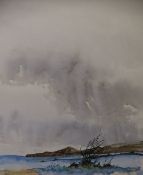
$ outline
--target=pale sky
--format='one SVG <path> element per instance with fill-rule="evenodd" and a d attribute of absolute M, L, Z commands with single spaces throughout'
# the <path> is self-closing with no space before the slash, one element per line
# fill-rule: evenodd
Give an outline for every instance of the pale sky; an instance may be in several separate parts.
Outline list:
<path fill-rule="evenodd" d="M 84 144 L 101 130 L 105 140 L 105 144 L 143 140 L 143 83 L 142 79 L 143 71 L 143 4 L 142 0 L 76 0 L 46 0 L 0 0 L 0 106 L 0 154 L 23 154 L 40 151 L 53 150 L 69 145 L 77 147 Z"/>

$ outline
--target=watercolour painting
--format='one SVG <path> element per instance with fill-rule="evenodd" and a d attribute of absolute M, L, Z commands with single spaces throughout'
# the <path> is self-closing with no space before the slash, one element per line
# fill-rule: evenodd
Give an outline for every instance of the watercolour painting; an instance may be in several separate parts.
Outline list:
<path fill-rule="evenodd" d="M 0 175 L 143 175 L 143 0 L 0 0 Z"/>

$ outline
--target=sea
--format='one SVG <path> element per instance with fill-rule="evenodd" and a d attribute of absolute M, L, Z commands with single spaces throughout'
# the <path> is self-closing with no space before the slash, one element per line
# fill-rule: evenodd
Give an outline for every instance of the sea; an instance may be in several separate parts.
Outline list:
<path fill-rule="evenodd" d="M 101 168 L 69 168 L 69 165 L 73 163 L 74 162 L 80 162 L 81 158 L 82 157 L 76 156 L 55 157 L 51 157 L 45 158 L 46 157 L 36 158 L 29 158 L 24 156 L 12 155 L 4 155 L 0 156 L 0 171 L 7 170 L 24 170 L 22 169 L 29 170 L 33 170 L 39 175 L 143 175 L 143 155 L 141 154 L 122 154 L 114 155 L 114 154 L 110 156 L 105 156 L 99 157 L 97 161 L 101 162 L 102 165 L 106 162 L 111 161 L 111 167 Z"/>

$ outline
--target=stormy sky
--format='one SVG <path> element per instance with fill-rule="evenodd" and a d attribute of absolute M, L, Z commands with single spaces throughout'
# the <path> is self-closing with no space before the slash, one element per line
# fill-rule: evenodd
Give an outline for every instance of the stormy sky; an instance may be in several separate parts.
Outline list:
<path fill-rule="evenodd" d="M 0 154 L 22 154 L 40 151 L 53 150 L 69 145 L 77 147 L 86 144 L 88 140 L 102 132 L 106 144 L 126 142 L 131 142 L 143 140 L 143 83 L 142 79 L 143 73 L 143 4 L 141 0 L 72 0 L 0 0 Z"/>

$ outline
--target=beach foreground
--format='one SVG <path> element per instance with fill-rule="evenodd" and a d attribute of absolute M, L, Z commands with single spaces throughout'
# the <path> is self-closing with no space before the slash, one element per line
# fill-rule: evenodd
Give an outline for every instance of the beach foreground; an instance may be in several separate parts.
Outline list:
<path fill-rule="evenodd" d="M 33 171 L 35 170 L 25 170 L 13 171 L 3 170 L 5 171 L 0 171 L 0 175 L 39 175 L 35 172 Z"/>

